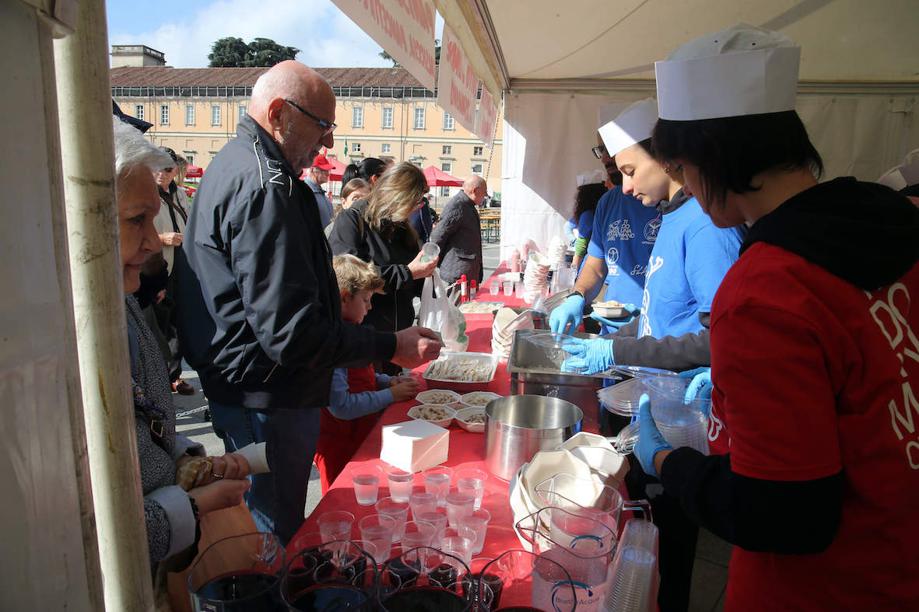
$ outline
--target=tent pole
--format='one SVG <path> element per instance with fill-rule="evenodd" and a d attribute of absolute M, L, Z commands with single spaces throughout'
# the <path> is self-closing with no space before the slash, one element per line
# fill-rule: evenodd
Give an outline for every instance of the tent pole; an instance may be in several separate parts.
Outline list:
<path fill-rule="evenodd" d="M 112 123 L 105 0 L 80 0 L 75 34 L 55 41 L 56 79 L 74 312 L 89 460 L 106 610 L 114 611 L 150 610 L 154 606 L 138 465 L 133 404 L 129 388 L 130 376 L 114 188 Z"/>

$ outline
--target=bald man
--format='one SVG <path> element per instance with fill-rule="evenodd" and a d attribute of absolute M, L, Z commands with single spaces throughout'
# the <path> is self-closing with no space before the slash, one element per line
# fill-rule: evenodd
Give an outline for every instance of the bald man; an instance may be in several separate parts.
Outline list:
<path fill-rule="evenodd" d="M 211 410 L 214 428 L 229 450 L 266 440 L 270 474 L 254 475 L 247 502 L 260 529 L 276 533 L 285 544 L 303 522 L 308 479 L 319 430 L 319 408 L 328 405 L 332 369 L 388 360 L 410 368 L 439 356 L 440 344 L 433 332 L 414 327 L 397 333 L 384 333 L 342 322 L 338 288 L 313 192 L 298 178 L 322 148 L 334 146 L 335 97 L 330 86 L 318 73 L 295 61 L 285 61 L 269 69 L 255 82 L 247 115 L 240 120 L 236 136 L 212 160 L 195 199 L 183 242 L 189 268 L 180 274 L 179 327 L 187 361 L 198 371 Z"/>
<path fill-rule="evenodd" d="M 483 278 L 483 261 L 480 222 L 478 209 L 487 194 L 487 185 L 483 178 L 473 175 L 465 180 L 461 191 L 454 196 L 445 204 L 440 219 L 431 234 L 430 241 L 439 245 L 441 251 L 439 267 L 442 278 L 450 284 L 465 274 L 468 281 L 475 280 L 480 284 Z"/>

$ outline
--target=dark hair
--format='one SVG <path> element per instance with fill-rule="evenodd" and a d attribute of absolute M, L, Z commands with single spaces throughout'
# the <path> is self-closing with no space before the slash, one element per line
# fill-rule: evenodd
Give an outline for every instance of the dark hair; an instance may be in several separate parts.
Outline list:
<path fill-rule="evenodd" d="M 595 210 L 600 199 L 607 190 L 603 183 L 590 183 L 578 187 L 576 192 L 575 201 L 574 220 L 578 221 L 583 213 L 591 210 Z"/>
<path fill-rule="evenodd" d="M 386 170 L 388 166 L 387 162 L 375 157 L 363 158 L 359 163 L 352 163 L 348 165 L 343 173 L 342 180 L 343 185 L 347 184 L 351 180 L 357 178 L 370 182 L 371 177 L 380 177 Z"/>
<path fill-rule="evenodd" d="M 681 160 L 698 167 L 700 176 L 702 195 L 708 202 L 723 204 L 728 191 L 739 193 L 756 191 L 760 188 L 752 184 L 753 177 L 762 172 L 773 169 L 790 170 L 808 168 L 819 177 L 823 171 L 822 159 L 810 140 L 803 124 L 795 111 L 689 121 L 658 120 L 653 135 L 653 147 L 656 157 L 663 163 Z"/>

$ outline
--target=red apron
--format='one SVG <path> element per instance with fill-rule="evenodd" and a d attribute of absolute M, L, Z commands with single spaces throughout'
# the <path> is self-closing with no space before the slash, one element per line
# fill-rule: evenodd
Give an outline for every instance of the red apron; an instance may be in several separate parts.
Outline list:
<path fill-rule="evenodd" d="M 321 489 L 324 496 L 333 482 L 351 459 L 380 417 L 380 413 L 375 413 L 351 420 L 342 420 L 332 415 L 327 407 L 321 408 L 321 419 L 320 434 L 314 459 L 320 475 Z M 374 367 L 369 365 L 365 367 L 348 369 L 348 393 L 355 393 L 377 390 Z"/>

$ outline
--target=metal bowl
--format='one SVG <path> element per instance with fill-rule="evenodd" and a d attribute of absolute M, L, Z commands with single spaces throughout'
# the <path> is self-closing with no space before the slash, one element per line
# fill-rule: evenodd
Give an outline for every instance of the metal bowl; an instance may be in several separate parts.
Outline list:
<path fill-rule="evenodd" d="M 486 463 L 489 470 L 504 481 L 512 478 L 522 464 L 529 461 L 540 450 L 553 449 L 581 430 L 583 412 L 578 406 L 561 399 L 535 395 L 515 395 L 494 400 L 486 406 Z"/>

